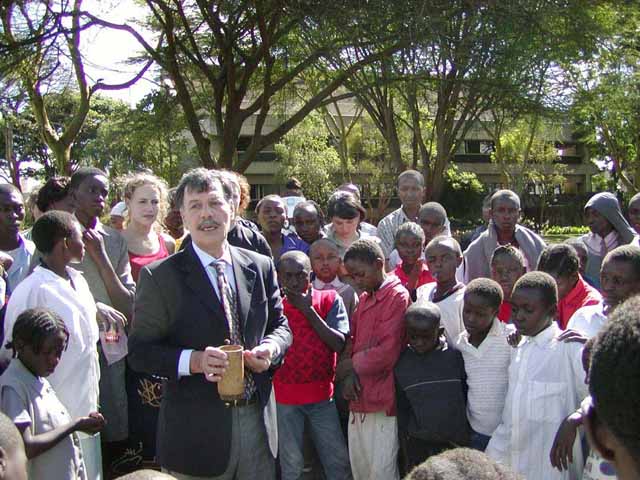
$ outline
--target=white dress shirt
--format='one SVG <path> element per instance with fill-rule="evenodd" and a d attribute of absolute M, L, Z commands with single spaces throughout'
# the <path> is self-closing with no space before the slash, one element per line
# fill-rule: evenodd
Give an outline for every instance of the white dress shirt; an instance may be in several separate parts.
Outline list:
<path fill-rule="evenodd" d="M 573 449 L 573 463 L 563 473 L 551 466 L 549 455 L 556 432 L 565 417 L 576 410 L 588 393 L 581 361 L 582 344 L 558 341 L 557 337 L 561 332 L 555 321 L 550 326 L 534 337 L 525 337 L 513 352 L 509 369 L 509 384 L 501 422 L 493 434 L 486 450 L 487 455 L 499 462 L 509 466 L 518 473 L 531 480 L 577 480 L 582 476 L 583 460 L 580 439 L 576 439 Z"/>
<path fill-rule="evenodd" d="M 12 339 L 12 331 L 18 316 L 26 309 L 38 307 L 46 307 L 57 313 L 63 320 L 69 332 L 69 342 L 54 372 L 47 379 L 54 389 L 58 397 L 74 419 L 98 410 L 98 397 L 100 372 L 97 349 L 99 333 L 96 317 L 96 306 L 88 285 L 82 274 L 67 266 L 67 272 L 73 284 L 42 266 L 37 266 L 34 271 L 19 284 L 8 302 L 4 326 L 5 342 Z M 12 354 L 3 344 L 0 354 L 3 358 L 10 358 Z"/>
<path fill-rule="evenodd" d="M 577 330 L 587 337 L 590 338 L 595 336 L 605 324 L 608 319 L 604 313 L 605 304 L 601 304 L 586 306 L 580 308 L 572 315 L 567 325 L 567 329 Z"/>
<path fill-rule="evenodd" d="M 508 386 L 508 370 L 513 349 L 508 343 L 507 336 L 516 330 L 513 326 L 505 324 L 495 317 L 493 323 L 485 339 L 477 348 L 469 342 L 469 334 L 465 329 L 458 337 L 455 348 L 459 350 L 463 356 L 468 387 L 467 402 L 467 414 L 470 425 L 475 432 L 485 435 L 490 436 L 500 423 Z"/>

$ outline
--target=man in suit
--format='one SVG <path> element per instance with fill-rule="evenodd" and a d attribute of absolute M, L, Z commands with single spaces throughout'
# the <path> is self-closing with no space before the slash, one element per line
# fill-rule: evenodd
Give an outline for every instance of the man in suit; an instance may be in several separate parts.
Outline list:
<path fill-rule="evenodd" d="M 176 197 L 186 229 L 191 232 L 192 242 L 186 249 L 141 270 L 129 343 L 129 362 L 134 369 L 166 378 L 158 425 L 157 442 L 158 461 L 165 471 L 180 479 L 275 479 L 274 459 L 277 441 L 271 379 L 273 366 L 279 364 L 293 339 L 284 314 L 272 259 L 229 245 L 226 237 L 234 215 L 230 184 L 220 173 L 199 168 L 184 175 L 176 191 Z M 226 354 L 217 346 L 239 342 L 244 345 L 245 377 L 245 394 L 242 400 L 224 403 L 219 397 L 216 384 L 222 377 L 228 364 Z"/>

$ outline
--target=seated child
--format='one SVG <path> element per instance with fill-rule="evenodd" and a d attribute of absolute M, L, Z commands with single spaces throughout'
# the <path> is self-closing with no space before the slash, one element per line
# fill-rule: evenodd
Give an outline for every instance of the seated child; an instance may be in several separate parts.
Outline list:
<path fill-rule="evenodd" d="M 513 351 L 509 371 L 508 387 L 501 422 L 493 434 L 486 449 L 487 454 L 501 463 L 511 466 L 514 471 L 531 479 L 579 479 L 582 472 L 582 452 L 580 442 L 576 441 L 573 446 L 573 462 L 568 471 L 560 472 L 554 469 L 549 458 L 557 425 L 578 407 L 587 393 L 581 362 L 581 344 L 574 342 L 564 342 L 557 339 L 561 331 L 555 321 L 557 306 L 557 289 L 554 279 L 543 271 L 528 272 L 516 282 L 512 294 L 513 322 L 519 333 L 525 337 Z"/>
<path fill-rule="evenodd" d="M 325 473 L 329 479 L 346 480 L 351 478 L 347 449 L 333 397 L 333 381 L 335 373 L 337 353 L 341 352 L 349 332 L 349 324 L 345 308 L 340 297 L 334 290 L 320 291 L 310 288 L 311 265 L 307 256 L 301 251 L 291 251 L 283 254 L 278 263 L 278 278 L 284 292 L 283 308 L 293 335 L 293 343 L 287 352 L 287 360 L 275 373 L 273 383 L 276 400 L 281 473 L 283 480 L 296 480 L 302 476 L 304 467 L 303 444 L 303 434 L 308 421 L 314 443 Z"/>
<path fill-rule="evenodd" d="M 465 329 L 458 338 L 455 347 L 461 352 L 464 362 L 468 388 L 467 401 L 467 415 L 472 429 L 471 446 L 483 452 L 493 432 L 500 422 L 508 385 L 508 371 L 512 349 L 507 340 L 508 335 L 516 329 L 497 320 L 497 313 L 502 300 L 502 289 L 495 281 L 485 278 L 478 278 L 471 281 L 466 287 L 464 296 L 463 319 Z"/>
<path fill-rule="evenodd" d="M 86 469 L 80 453 L 80 444 L 75 432 L 96 433 L 105 425 L 104 418 L 98 413 L 72 420 L 45 377 L 53 373 L 69 340 L 69 334 L 61 317 L 51 310 L 37 308 L 26 310 L 19 315 L 14 325 L 8 348 L 12 348 L 15 356 L 0 379 L 0 409 L 9 416 L 23 436 L 27 458 L 30 478 L 37 479 L 54 478 L 58 480 L 87 478 Z"/>
<path fill-rule="evenodd" d="M 417 224 L 413 222 L 407 222 L 400 226 L 396 232 L 394 240 L 395 247 L 398 252 L 401 261 L 394 271 L 395 275 L 399 278 L 402 284 L 409 292 L 414 302 L 416 298 L 416 289 L 421 286 L 435 281 L 422 257 L 425 244 L 425 237 L 422 228 Z"/>
<path fill-rule="evenodd" d="M 572 246 L 565 244 L 555 244 L 545 248 L 539 259 L 538 270 L 548 273 L 556 280 L 559 298 L 557 320 L 561 329 L 565 330 L 570 319 L 577 310 L 584 306 L 597 305 L 602 303 L 602 296 L 598 291 L 585 282 L 579 272 L 580 261 L 576 251 Z"/>
<path fill-rule="evenodd" d="M 28 480 L 27 469 L 27 459 L 24 448 L 24 444 L 20 434 L 13 422 L 4 414 L 0 412 L 0 480 Z"/>
<path fill-rule="evenodd" d="M 384 253 L 376 241 L 365 239 L 354 242 L 345 254 L 344 263 L 359 289 L 363 291 L 352 322 L 352 369 L 345 381 L 344 396 L 350 403 L 351 416 L 348 433 L 349 452 L 354 480 L 395 480 L 399 478 L 397 459 L 398 445 L 395 392 L 393 368 L 405 343 L 404 313 L 410 303 L 409 295 L 396 276 L 386 274 Z"/>
<path fill-rule="evenodd" d="M 448 342 L 453 345 L 464 328 L 462 321 L 462 314 L 464 290 L 464 285 L 456 279 L 456 270 L 462 262 L 462 253 L 458 243 L 453 237 L 439 236 L 429 242 L 425 250 L 426 260 L 430 271 L 436 281 L 419 287 L 417 291 L 417 301 L 428 301 L 437 304 L 441 312 L 441 320 Z"/>
<path fill-rule="evenodd" d="M 420 207 L 418 214 L 418 218 L 417 222 L 424 232 L 424 241 L 425 245 L 437 236 L 443 235 L 450 236 L 450 231 L 448 227 L 448 219 L 446 211 L 440 203 L 436 202 L 428 202 Z M 389 257 L 388 262 L 388 271 L 393 271 L 400 264 L 401 260 L 397 248 L 394 248 Z M 423 254 L 420 259 L 424 260 Z"/>
<path fill-rule="evenodd" d="M 350 320 L 358 303 L 358 296 L 352 286 L 346 283 L 341 281 L 338 275 L 342 267 L 342 260 L 339 254 L 339 249 L 336 243 L 329 239 L 324 238 L 316 241 L 311 245 L 309 256 L 314 275 L 313 288 L 317 290 L 335 290 L 341 297 L 346 308 Z"/>
<path fill-rule="evenodd" d="M 613 312 L 610 320 L 603 328 L 596 341 L 592 352 L 589 378 L 590 404 L 586 410 L 585 427 L 590 443 L 603 459 L 613 464 L 619 480 L 640 479 L 640 398 L 638 394 L 640 387 L 640 301 L 637 296 L 628 300 Z"/>
<path fill-rule="evenodd" d="M 469 428 L 466 415 L 466 379 L 462 355 L 447 344 L 440 326 L 440 309 L 432 302 L 419 302 L 410 306 L 405 313 L 405 322 L 408 340 L 408 345 L 402 353 L 394 369 L 396 381 L 396 397 L 398 412 L 398 427 L 405 469 L 405 474 L 431 456 L 436 455 L 447 449 L 469 445 Z"/>
<path fill-rule="evenodd" d="M 490 271 L 491 269 L 491 278 L 501 286 L 503 293 L 503 300 L 498 313 L 499 320 L 505 323 L 511 323 L 511 305 L 510 300 L 513 287 L 516 282 L 526 271 L 525 259 L 520 250 L 510 245 L 501 245 L 495 249 L 491 258 Z"/>

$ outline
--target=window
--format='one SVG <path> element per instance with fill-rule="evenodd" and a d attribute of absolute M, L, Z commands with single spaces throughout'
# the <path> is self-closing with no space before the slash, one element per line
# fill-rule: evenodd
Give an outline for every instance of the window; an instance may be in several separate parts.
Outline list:
<path fill-rule="evenodd" d="M 493 141 L 489 140 L 465 140 L 465 149 L 467 154 L 491 155 L 495 149 L 495 145 Z"/>

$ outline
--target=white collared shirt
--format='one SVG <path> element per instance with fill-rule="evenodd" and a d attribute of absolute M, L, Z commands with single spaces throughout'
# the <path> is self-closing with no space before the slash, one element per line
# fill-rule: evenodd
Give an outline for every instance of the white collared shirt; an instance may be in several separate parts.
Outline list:
<path fill-rule="evenodd" d="M 444 327 L 447 339 L 450 344 L 454 345 L 461 332 L 464 330 L 464 326 L 462 316 L 465 289 L 463 286 L 439 302 L 435 302 L 440 309 L 441 315 L 441 326 Z M 416 290 L 417 300 L 433 302 L 433 297 L 437 288 L 437 282 L 432 282 L 421 286 Z"/>
<path fill-rule="evenodd" d="M 319 279 L 320 278 L 315 278 L 312 283 L 314 288 L 317 290 L 335 290 L 337 291 L 345 285 L 339 278 L 337 275 L 331 282 L 325 282 Z"/>
<path fill-rule="evenodd" d="M 4 326 L 5 342 L 11 340 L 13 328 L 19 314 L 28 308 L 43 307 L 49 308 L 61 316 L 69 332 L 69 342 L 54 372 L 47 379 L 54 389 L 58 397 L 74 419 L 98 410 L 98 396 L 100 372 L 97 349 L 99 337 L 95 303 L 84 276 L 73 268 L 67 267 L 67 272 L 75 288 L 72 287 L 70 282 L 42 266 L 38 266 L 14 291 L 8 302 Z M 3 344 L 0 354 L 4 359 L 10 358 L 12 354 Z"/>
<path fill-rule="evenodd" d="M 601 329 L 606 324 L 607 318 L 604 312 L 605 305 L 601 303 L 596 305 L 584 306 L 577 310 L 571 317 L 567 325 L 567 329 L 577 330 L 587 337 L 590 338 L 595 336 Z"/>
<path fill-rule="evenodd" d="M 576 410 L 588 393 L 581 361 L 582 344 L 558 341 L 557 336 L 562 332 L 554 321 L 550 326 L 534 337 L 525 337 L 513 352 L 509 369 L 509 384 L 501 422 L 494 432 L 485 452 L 498 462 L 510 466 L 513 470 L 529 479 L 560 480 L 577 479 L 581 477 L 583 462 L 580 438 L 573 445 L 573 463 L 563 473 L 552 467 L 549 457 L 557 429 L 565 417 Z"/>
<path fill-rule="evenodd" d="M 508 386 L 508 370 L 513 349 L 508 343 L 507 336 L 516 329 L 511 325 L 507 325 L 494 318 L 493 323 L 485 339 L 477 348 L 469 342 L 469 334 L 465 329 L 458 337 L 455 348 L 459 350 L 463 356 L 468 385 L 467 404 L 467 413 L 470 424 L 474 431 L 485 435 L 490 436 L 499 424 L 501 418 Z"/>
<path fill-rule="evenodd" d="M 211 264 L 221 262 L 225 265 L 225 274 L 227 281 L 234 292 L 237 292 L 236 284 L 230 252 L 228 244 L 225 241 L 223 245 L 223 253 L 221 257 L 217 258 L 211 255 L 198 247 L 195 242 L 192 242 L 193 249 L 201 263 L 220 301 L 221 297 L 218 287 L 217 274 L 214 267 Z"/>

